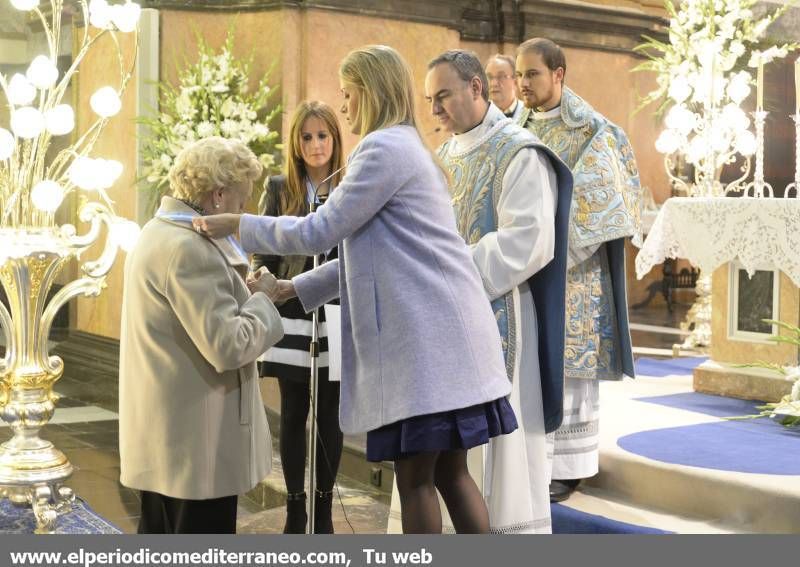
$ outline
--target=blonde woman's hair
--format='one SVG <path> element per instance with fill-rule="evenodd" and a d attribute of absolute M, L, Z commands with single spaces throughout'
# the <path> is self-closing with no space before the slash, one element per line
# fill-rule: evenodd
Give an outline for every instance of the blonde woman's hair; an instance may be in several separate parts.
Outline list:
<path fill-rule="evenodd" d="M 397 51 L 390 47 L 381 45 L 370 45 L 350 52 L 341 63 L 339 73 L 343 84 L 357 88 L 360 99 L 357 116 L 349 117 L 359 135 L 363 136 L 377 130 L 401 124 L 405 124 L 416 127 L 414 86 L 410 67 Z"/>
<path fill-rule="evenodd" d="M 340 127 L 334 111 L 329 105 L 320 101 L 303 101 L 298 106 L 293 115 L 288 140 L 287 157 L 285 169 L 287 191 L 281 195 L 281 214 L 295 216 L 301 213 L 307 196 L 305 182 L 307 173 L 301 150 L 302 144 L 302 129 L 306 121 L 310 118 L 317 118 L 323 122 L 330 133 L 333 142 L 332 153 L 328 173 L 332 173 L 340 169 L 344 162 Z M 343 170 L 335 174 L 328 183 L 330 187 L 336 187 L 344 174 Z"/>
<path fill-rule="evenodd" d="M 216 136 L 202 139 L 183 149 L 178 155 L 169 172 L 169 180 L 172 193 L 175 197 L 195 203 L 199 202 L 204 195 L 212 191 L 246 181 L 253 182 L 260 177 L 263 167 L 255 155 L 245 144 L 238 140 L 231 140 Z"/>

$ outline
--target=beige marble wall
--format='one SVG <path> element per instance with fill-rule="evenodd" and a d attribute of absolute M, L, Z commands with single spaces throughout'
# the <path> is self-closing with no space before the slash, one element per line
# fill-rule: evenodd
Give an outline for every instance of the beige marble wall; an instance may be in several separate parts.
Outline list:
<path fill-rule="evenodd" d="M 132 141 L 135 137 L 135 120 L 136 94 L 134 86 L 137 79 L 135 72 L 129 87 L 123 95 L 121 112 L 110 121 L 95 145 L 92 156 L 121 161 L 125 167 L 121 179 L 107 192 L 113 201 L 116 214 L 131 219 L 136 218 L 135 170 L 136 148 Z M 97 116 L 90 109 L 89 98 L 98 88 L 108 85 L 116 86 L 119 80 L 117 56 L 110 36 L 105 36 L 98 41 L 82 63 L 75 84 L 76 116 L 76 132 L 80 133 L 86 130 Z M 107 281 L 107 289 L 97 298 L 77 298 L 73 325 L 79 330 L 108 337 L 119 338 L 122 290 L 122 274 L 125 255 L 121 251 Z M 133 35 L 120 33 L 118 37 L 126 61 L 130 62 L 134 51 Z M 96 246 L 83 256 L 83 260 L 96 257 L 101 250 Z M 79 230 L 85 231 L 87 226 L 79 226 Z"/>
<path fill-rule="evenodd" d="M 760 360 L 782 364 L 797 364 L 798 360 L 797 347 L 785 344 L 766 344 L 728 339 L 728 330 L 729 300 L 728 296 L 729 282 L 729 265 L 727 264 L 714 271 L 712 283 L 712 339 L 711 357 L 714 361 L 735 364 L 746 364 Z M 780 273 L 779 320 L 794 325 L 800 323 L 800 291 L 785 274 Z M 787 335 L 787 331 L 781 331 L 780 335 Z"/>
<path fill-rule="evenodd" d="M 317 10 L 309 10 L 302 15 L 305 32 L 301 57 L 296 58 L 298 62 L 305 61 L 303 76 L 305 83 L 299 98 L 316 98 L 324 100 L 338 109 L 342 101 L 339 91 L 338 68 L 340 62 L 351 50 L 365 45 L 378 43 L 392 46 L 399 51 L 409 64 L 413 72 L 416 89 L 417 112 L 420 128 L 428 136 L 430 144 L 437 145 L 443 138 L 432 133 L 436 127 L 424 98 L 424 82 L 428 61 L 443 51 L 460 46 L 458 32 L 438 26 L 358 15 L 334 13 Z M 348 132 L 344 137 L 345 151 L 350 151 L 358 139 Z"/>

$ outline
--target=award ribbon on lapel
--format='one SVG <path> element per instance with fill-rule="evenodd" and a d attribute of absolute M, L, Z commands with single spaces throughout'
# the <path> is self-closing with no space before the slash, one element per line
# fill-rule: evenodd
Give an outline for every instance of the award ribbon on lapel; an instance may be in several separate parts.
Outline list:
<path fill-rule="evenodd" d="M 191 225 L 192 219 L 197 218 L 198 215 L 194 215 L 187 213 L 161 213 L 155 215 L 159 218 L 175 222 L 187 222 Z M 248 263 L 247 255 L 237 240 L 231 234 L 225 238 L 241 258 L 244 263 Z"/>

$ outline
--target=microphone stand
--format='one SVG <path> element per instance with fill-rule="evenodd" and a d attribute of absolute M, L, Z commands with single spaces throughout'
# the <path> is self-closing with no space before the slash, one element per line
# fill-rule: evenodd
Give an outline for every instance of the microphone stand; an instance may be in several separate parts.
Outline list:
<path fill-rule="evenodd" d="M 316 497 L 316 463 L 317 441 L 318 383 L 319 341 L 319 307 L 315 307 L 312 311 L 312 333 L 310 347 L 310 401 L 311 421 L 308 445 L 309 479 L 308 515 L 307 534 L 313 534 L 316 511 L 315 501 Z M 342 167 L 335 171 L 318 184 L 314 189 L 313 196 L 309 205 L 310 214 L 316 212 L 318 199 L 317 194 L 320 187 L 331 179 L 344 168 Z M 320 267 L 320 254 L 313 254 L 313 269 Z M 326 197 L 320 200 L 320 205 L 324 204 Z"/>

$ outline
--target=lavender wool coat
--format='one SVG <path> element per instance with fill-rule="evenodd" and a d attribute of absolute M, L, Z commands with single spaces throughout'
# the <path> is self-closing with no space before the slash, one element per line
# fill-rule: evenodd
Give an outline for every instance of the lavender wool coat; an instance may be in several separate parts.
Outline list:
<path fill-rule="evenodd" d="M 325 204 L 317 212 L 304 217 L 271 217 L 244 215 L 239 226 L 244 250 L 268 254 L 316 254 L 340 244 L 340 259 L 293 278 L 298 297 L 307 311 L 339 296 L 342 304 L 342 370 L 340 415 L 341 429 L 347 433 L 365 432 L 413 416 L 446 411 L 494 400 L 510 394 L 496 321 L 470 253 L 457 230 L 445 178 L 412 126 L 393 126 L 366 135 L 349 157 L 347 174 Z"/>

